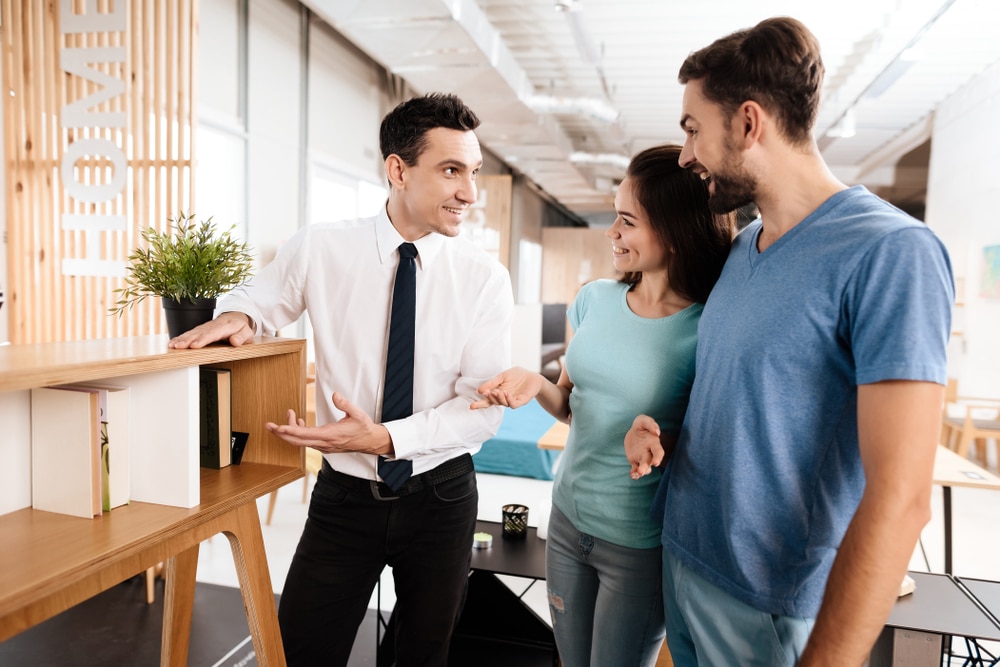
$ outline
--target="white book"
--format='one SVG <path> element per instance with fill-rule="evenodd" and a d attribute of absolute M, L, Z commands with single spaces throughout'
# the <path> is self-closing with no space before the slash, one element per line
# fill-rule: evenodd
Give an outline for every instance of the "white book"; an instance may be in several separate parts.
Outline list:
<path fill-rule="evenodd" d="M 143 502 L 190 508 L 200 504 L 200 481 L 198 429 L 199 400 L 198 393 L 198 366 L 193 366 L 115 378 L 115 383 L 131 387 L 131 420 L 135 436 L 130 454 L 131 478 L 131 502 Z"/>
<path fill-rule="evenodd" d="M 100 512 L 100 472 L 96 467 L 99 457 L 99 431 L 98 396 L 96 392 L 70 390 L 59 388 L 33 388 L 31 394 L 32 508 L 91 519 Z"/>
<path fill-rule="evenodd" d="M 96 384 L 77 384 L 71 386 L 89 390 L 97 390 L 99 397 L 99 410 L 102 427 L 101 434 L 102 508 L 105 511 L 128 504 L 130 500 L 130 451 L 132 442 L 130 408 L 130 391 L 128 387 L 106 385 Z"/>

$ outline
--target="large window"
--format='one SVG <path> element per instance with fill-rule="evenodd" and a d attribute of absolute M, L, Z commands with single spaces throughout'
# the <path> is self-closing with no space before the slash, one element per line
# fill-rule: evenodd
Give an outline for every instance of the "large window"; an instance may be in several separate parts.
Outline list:
<path fill-rule="evenodd" d="M 374 215 L 385 202 L 387 195 L 386 188 L 326 166 L 314 163 L 310 183 L 309 223 L 327 222 Z"/>
<path fill-rule="evenodd" d="M 309 223 L 312 224 L 364 217 L 375 215 L 385 203 L 387 195 L 386 188 L 368 181 L 354 177 L 330 167 L 314 163 L 309 184 Z M 312 362 L 315 358 L 311 323 L 306 312 L 300 320 L 300 327 L 294 334 L 307 339 L 307 359 Z"/>
<path fill-rule="evenodd" d="M 240 131 L 234 129 L 228 131 L 202 121 L 196 131 L 197 166 L 195 172 L 196 210 L 192 211 L 199 220 L 212 217 L 220 230 L 229 229 L 234 224 L 237 228 L 237 237 L 247 238 L 246 192 L 246 142 Z"/>

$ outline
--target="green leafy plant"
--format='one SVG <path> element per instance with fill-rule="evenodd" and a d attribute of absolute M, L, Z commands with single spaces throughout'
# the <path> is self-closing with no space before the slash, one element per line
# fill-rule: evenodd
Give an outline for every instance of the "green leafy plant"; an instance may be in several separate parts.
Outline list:
<path fill-rule="evenodd" d="M 180 212 L 176 219 L 169 219 L 170 226 L 164 233 L 149 227 L 141 232 L 146 247 L 139 247 L 129 256 L 124 287 L 115 290 L 119 297 L 111 312 L 120 315 L 137 303 L 150 296 L 158 296 L 176 301 L 215 298 L 247 282 L 252 275 L 253 261 L 248 244 L 232 237 L 232 227 L 224 233 L 218 233 L 211 217 L 196 223 L 193 216 Z"/>

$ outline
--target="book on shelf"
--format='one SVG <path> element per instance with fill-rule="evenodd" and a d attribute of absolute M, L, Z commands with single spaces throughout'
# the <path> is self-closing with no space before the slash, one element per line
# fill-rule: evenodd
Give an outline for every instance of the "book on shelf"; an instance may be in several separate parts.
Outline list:
<path fill-rule="evenodd" d="M 249 433 L 243 432 L 233 431 L 231 440 L 232 444 L 232 452 L 231 463 L 234 465 L 240 465 L 249 439 Z"/>
<path fill-rule="evenodd" d="M 128 387 L 84 383 L 70 386 L 98 392 L 99 418 L 101 426 L 101 457 L 100 461 L 102 500 L 102 510 L 107 511 L 128 504 L 130 500 L 130 449 L 132 440 L 130 418 L 130 391 Z"/>
<path fill-rule="evenodd" d="M 96 391 L 73 390 L 61 387 L 31 388 L 31 428 L 32 508 L 87 518 L 101 514 L 99 397 Z"/>
<path fill-rule="evenodd" d="M 227 369 L 201 367 L 199 381 L 200 433 L 200 465 L 207 468 L 220 469 L 231 464 L 232 460 L 231 395 L 231 372 Z"/>

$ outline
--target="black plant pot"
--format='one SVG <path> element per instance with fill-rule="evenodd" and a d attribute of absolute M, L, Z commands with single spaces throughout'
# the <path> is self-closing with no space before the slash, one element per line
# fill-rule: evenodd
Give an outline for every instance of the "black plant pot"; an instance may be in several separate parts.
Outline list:
<path fill-rule="evenodd" d="M 177 301 L 165 297 L 161 299 L 167 323 L 168 335 L 173 338 L 199 325 L 212 320 L 216 303 L 216 298 L 200 298 L 192 300 L 186 299 Z"/>

